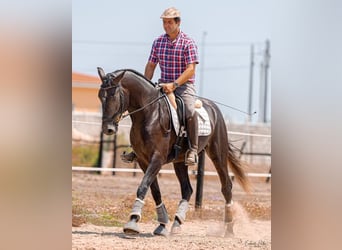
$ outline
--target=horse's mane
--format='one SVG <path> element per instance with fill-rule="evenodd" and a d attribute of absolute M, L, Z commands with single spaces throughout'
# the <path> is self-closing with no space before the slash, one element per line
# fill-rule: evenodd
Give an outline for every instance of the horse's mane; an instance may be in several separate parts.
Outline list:
<path fill-rule="evenodd" d="M 117 70 L 111 73 L 115 75 L 119 72 L 124 71 L 126 71 L 124 72 L 128 71 L 133 73 L 137 75 L 142 78 L 149 83 L 154 87 L 156 86 L 156 84 L 152 82 L 152 81 L 148 79 L 141 73 L 133 69 L 121 69 Z"/>

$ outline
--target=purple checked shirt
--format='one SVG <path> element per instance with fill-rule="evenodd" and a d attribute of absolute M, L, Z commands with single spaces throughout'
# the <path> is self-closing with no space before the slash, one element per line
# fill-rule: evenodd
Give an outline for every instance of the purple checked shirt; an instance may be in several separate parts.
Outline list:
<path fill-rule="evenodd" d="M 172 82 L 176 80 L 185 70 L 187 65 L 193 63 L 199 64 L 198 57 L 197 46 L 193 40 L 181 31 L 180 32 L 175 40 L 171 42 L 167 34 L 164 34 L 155 39 L 153 43 L 149 59 L 149 61 L 156 64 L 159 63 L 161 71 L 161 77 L 160 82 Z M 189 80 L 189 82 L 195 83 L 195 74 Z"/>

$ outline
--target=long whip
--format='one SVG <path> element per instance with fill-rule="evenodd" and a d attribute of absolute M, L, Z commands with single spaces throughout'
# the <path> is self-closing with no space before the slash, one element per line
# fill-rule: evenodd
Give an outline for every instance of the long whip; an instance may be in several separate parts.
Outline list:
<path fill-rule="evenodd" d="M 258 112 L 254 111 L 253 113 L 249 113 L 245 111 L 239 109 L 217 101 L 212 100 L 208 98 L 202 97 L 197 95 L 191 94 L 189 94 L 189 95 L 202 99 L 208 100 L 220 105 L 224 106 L 237 111 L 245 114 L 251 116 L 256 114 Z"/>

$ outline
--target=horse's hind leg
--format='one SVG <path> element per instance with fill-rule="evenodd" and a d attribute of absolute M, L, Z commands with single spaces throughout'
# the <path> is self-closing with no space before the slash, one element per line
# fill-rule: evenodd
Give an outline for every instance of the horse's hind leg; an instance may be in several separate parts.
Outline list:
<path fill-rule="evenodd" d="M 225 235 L 228 236 L 233 235 L 233 222 L 232 209 L 231 205 L 233 204 L 232 199 L 232 182 L 229 176 L 228 169 L 228 153 L 226 147 L 219 147 L 219 145 L 225 145 L 225 140 L 217 138 L 218 139 L 207 148 L 207 152 L 213 163 L 218 173 L 221 184 L 221 191 L 224 197 L 226 203 L 225 206 L 224 221 L 226 226 L 226 230 Z"/>
<path fill-rule="evenodd" d="M 179 203 L 178 209 L 175 215 L 174 223 L 173 223 L 171 231 L 174 234 L 179 233 L 181 224 L 184 223 L 186 217 L 186 213 L 188 210 L 188 203 L 190 199 L 193 192 L 188 174 L 188 166 L 186 166 L 183 162 L 181 163 L 174 163 L 174 167 L 176 175 L 180 183 L 181 189 L 182 198 L 180 202 Z"/>

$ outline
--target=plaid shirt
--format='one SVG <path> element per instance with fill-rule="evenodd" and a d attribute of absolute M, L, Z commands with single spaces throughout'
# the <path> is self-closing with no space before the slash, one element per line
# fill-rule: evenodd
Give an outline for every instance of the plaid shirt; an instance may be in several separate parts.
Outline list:
<path fill-rule="evenodd" d="M 156 64 L 159 63 L 161 71 L 161 77 L 160 82 L 172 82 L 176 80 L 185 70 L 187 65 L 193 63 L 199 64 L 198 57 L 197 46 L 193 40 L 181 31 L 180 32 L 175 40 L 171 42 L 167 34 L 164 34 L 155 39 L 153 43 L 149 59 L 149 61 Z M 187 81 L 194 83 L 195 81 L 195 74 Z"/>

